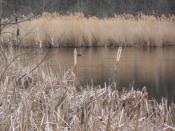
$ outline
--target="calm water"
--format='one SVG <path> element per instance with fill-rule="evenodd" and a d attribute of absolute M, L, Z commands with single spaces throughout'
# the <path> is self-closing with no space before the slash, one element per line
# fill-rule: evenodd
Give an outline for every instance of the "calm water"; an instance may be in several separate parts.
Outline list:
<path fill-rule="evenodd" d="M 124 48 L 122 52 L 121 59 L 117 67 L 116 66 L 115 61 L 117 52 L 117 48 L 83 48 L 77 49 L 79 53 L 83 55 L 78 57 L 78 63 L 76 73 L 78 79 L 82 85 L 84 84 L 91 83 L 93 79 L 94 85 L 100 84 L 104 86 L 104 82 L 111 83 L 115 81 L 120 88 L 129 87 L 132 85 L 137 88 L 143 88 L 143 86 L 147 86 L 150 95 L 158 99 L 162 97 L 166 97 L 170 100 L 175 101 L 175 48 L 169 48 Z M 52 71 L 56 74 L 60 73 L 60 70 L 73 66 L 73 48 L 68 49 L 21 49 L 15 50 L 16 55 L 17 54 L 25 52 L 31 52 L 29 56 L 28 54 L 19 60 L 24 66 L 33 63 L 38 63 L 46 53 L 47 51 L 49 52 L 47 60 L 42 64 L 42 67 L 50 67 Z"/>

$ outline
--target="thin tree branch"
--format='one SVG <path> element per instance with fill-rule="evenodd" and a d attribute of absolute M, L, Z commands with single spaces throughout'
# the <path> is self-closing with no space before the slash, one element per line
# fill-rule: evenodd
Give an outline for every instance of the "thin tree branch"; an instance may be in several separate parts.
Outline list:
<path fill-rule="evenodd" d="M 47 53 L 45 55 L 37 65 L 28 72 L 29 75 L 31 73 L 38 68 L 44 61 L 48 55 L 49 51 L 47 51 Z M 20 79 L 21 79 L 27 75 L 27 73 L 26 73 L 19 78 Z"/>
<path fill-rule="evenodd" d="M 5 74 L 10 66 L 16 59 L 25 54 L 26 54 L 28 53 L 25 53 L 18 55 L 11 60 L 9 64 L 8 63 L 0 77 L 0 81 L 2 81 L 2 79 Z"/>

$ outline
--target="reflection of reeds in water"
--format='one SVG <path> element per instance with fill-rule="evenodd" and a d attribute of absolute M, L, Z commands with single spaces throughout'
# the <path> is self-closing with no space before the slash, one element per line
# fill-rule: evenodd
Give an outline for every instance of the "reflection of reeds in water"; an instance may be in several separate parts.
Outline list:
<path fill-rule="evenodd" d="M 171 16 L 167 17 L 163 16 L 159 17 L 142 15 L 140 16 L 124 15 L 116 16 L 112 18 L 107 18 L 101 19 L 94 17 L 85 18 L 83 14 L 78 14 L 66 16 L 62 16 L 55 14 L 44 13 L 41 17 L 19 24 L 20 32 L 20 38 L 21 46 L 51 46 L 55 47 L 66 46 L 64 47 L 72 46 L 76 47 L 81 46 L 108 46 L 112 45 L 117 46 L 121 45 L 134 46 L 154 46 L 171 45 L 175 45 L 175 16 Z M 13 35 L 9 34 L 5 34 L 2 36 L 4 41 L 6 41 L 9 39 L 13 39 Z M 9 32 L 15 32 L 15 29 L 12 25 L 11 27 L 7 27 L 4 31 Z"/>

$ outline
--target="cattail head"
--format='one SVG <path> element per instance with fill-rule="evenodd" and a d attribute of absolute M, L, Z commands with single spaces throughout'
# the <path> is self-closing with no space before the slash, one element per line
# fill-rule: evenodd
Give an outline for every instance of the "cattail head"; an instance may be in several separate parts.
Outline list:
<path fill-rule="evenodd" d="M 74 52 L 74 68 L 77 64 L 77 49 L 75 47 Z"/>
<path fill-rule="evenodd" d="M 121 55 L 122 51 L 122 47 L 119 47 L 117 53 L 116 62 L 117 64 L 120 60 Z"/>

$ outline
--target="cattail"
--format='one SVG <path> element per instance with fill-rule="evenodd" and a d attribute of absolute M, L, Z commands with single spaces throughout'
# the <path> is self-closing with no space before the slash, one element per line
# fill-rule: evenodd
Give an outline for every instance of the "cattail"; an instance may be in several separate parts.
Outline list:
<path fill-rule="evenodd" d="M 116 62 L 117 64 L 120 60 L 121 55 L 122 51 L 122 47 L 119 47 L 117 53 Z"/>
<path fill-rule="evenodd" d="M 75 47 L 74 52 L 74 67 L 76 67 L 77 63 L 77 49 Z"/>
<path fill-rule="evenodd" d="M 148 96 L 148 92 L 146 86 L 144 86 L 143 90 L 142 88 L 143 95 L 146 99 Z"/>
<path fill-rule="evenodd" d="M 39 47 L 42 48 L 42 41 L 40 39 L 39 43 Z"/>
<path fill-rule="evenodd" d="M 51 37 L 51 45 L 54 46 L 54 39 L 55 38 Z"/>
<path fill-rule="evenodd" d="M 40 49 L 42 46 L 42 42 L 40 38 L 39 32 L 39 28 L 37 28 L 36 31 L 36 37 L 37 35 L 36 40 L 36 44 L 39 44 Z"/>

